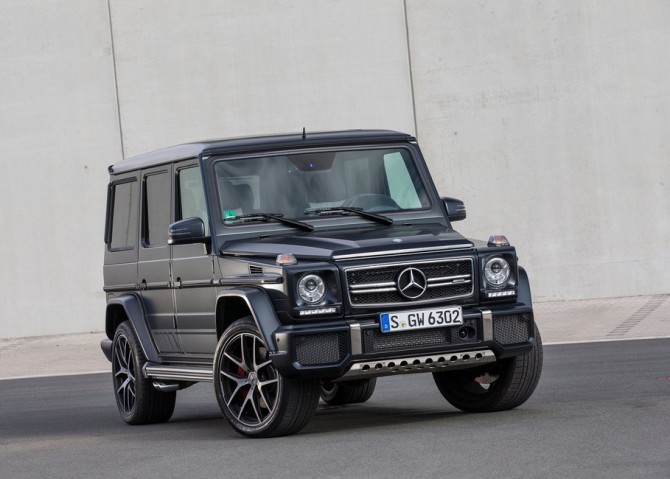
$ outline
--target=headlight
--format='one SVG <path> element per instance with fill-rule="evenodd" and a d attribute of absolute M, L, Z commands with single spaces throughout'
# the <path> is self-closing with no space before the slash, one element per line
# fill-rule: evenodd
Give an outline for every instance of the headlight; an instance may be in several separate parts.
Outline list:
<path fill-rule="evenodd" d="M 487 282 L 494 287 L 501 287 L 506 284 L 510 277 L 510 265 L 506 260 L 500 257 L 491 257 L 486 263 L 484 269 L 484 275 Z"/>
<path fill-rule="evenodd" d="M 300 279 L 298 283 L 298 292 L 301 298 L 306 302 L 312 304 L 318 303 L 325 297 L 325 285 L 323 280 L 320 276 L 313 274 L 308 274 Z"/>

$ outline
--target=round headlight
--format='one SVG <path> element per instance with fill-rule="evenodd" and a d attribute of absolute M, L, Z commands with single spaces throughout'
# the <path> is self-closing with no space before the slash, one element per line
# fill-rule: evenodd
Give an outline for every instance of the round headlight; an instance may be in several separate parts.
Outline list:
<path fill-rule="evenodd" d="M 486 263 L 484 269 L 484 275 L 486 280 L 491 286 L 498 287 L 504 286 L 510 278 L 510 265 L 505 259 L 498 257 L 492 257 Z"/>
<path fill-rule="evenodd" d="M 301 298 L 306 302 L 312 304 L 320 302 L 325 297 L 325 285 L 323 279 L 319 276 L 312 273 L 301 278 L 298 283 L 298 292 Z"/>

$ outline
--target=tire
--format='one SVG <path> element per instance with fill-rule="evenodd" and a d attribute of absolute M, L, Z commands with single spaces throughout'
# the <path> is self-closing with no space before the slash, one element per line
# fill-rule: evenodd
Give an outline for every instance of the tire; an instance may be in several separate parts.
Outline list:
<path fill-rule="evenodd" d="M 489 412 L 513 409 L 524 403 L 533 393 L 538 383 L 541 374 L 543 361 L 543 352 L 542 343 L 539 331 L 535 325 L 535 344 L 529 354 L 500 360 L 493 364 L 475 368 L 450 372 L 433 373 L 433 377 L 438 388 L 446 400 L 455 407 L 465 412 Z"/>
<path fill-rule="evenodd" d="M 326 381 L 321 382 L 320 393 L 321 399 L 326 403 L 333 406 L 338 405 L 361 403 L 365 402 L 370 399 L 374 392 L 376 384 L 376 378 L 362 380 L 341 382 L 334 383 Z"/>
<path fill-rule="evenodd" d="M 267 356 L 267 348 L 253 320 L 247 317 L 235 321 L 221 336 L 216 350 L 214 366 L 214 384 L 217 401 L 225 417 L 235 430 L 248 437 L 275 437 L 293 434 L 304 428 L 316 409 L 319 398 L 319 380 L 305 380 L 285 378 L 278 373 Z"/>
<path fill-rule="evenodd" d="M 146 362 L 146 358 L 137 338 L 133 328 L 127 320 L 118 326 L 113 340 L 112 355 L 112 372 L 115 398 L 120 415 L 126 423 L 134 425 L 159 423 L 168 421 L 172 415 L 175 407 L 176 397 L 176 392 L 162 393 L 153 387 L 152 381 L 144 377 L 142 368 Z"/>

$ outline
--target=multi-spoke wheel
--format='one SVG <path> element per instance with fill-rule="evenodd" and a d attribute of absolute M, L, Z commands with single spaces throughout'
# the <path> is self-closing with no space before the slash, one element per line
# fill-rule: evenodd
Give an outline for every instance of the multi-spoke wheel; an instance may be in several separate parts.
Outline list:
<path fill-rule="evenodd" d="M 506 410 L 514 408 L 522 404 L 531 396 L 537 385 L 542 371 L 543 355 L 542 343 L 539 331 L 536 326 L 535 331 L 535 343 L 531 352 L 526 355 L 503 359 L 492 364 L 470 369 L 433 373 L 434 379 L 438 388 L 446 400 L 455 407 L 466 412 L 486 412 Z"/>
<path fill-rule="evenodd" d="M 252 318 L 242 318 L 231 325 L 224 333 L 219 342 L 215 356 L 214 383 L 217 400 L 225 417 L 236 430 L 247 436 L 260 437 L 280 436 L 295 433 L 304 427 L 316 408 L 319 396 L 319 382 L 311 380 L 301 380 L 284 378 L 277 372 L 268 356 L 268 350 Z"/>
<path fill-rule="evenodd" d="M 144 378 L 141 369 L 146 361 L 144 354 L 139 344 L 132 326 L 126 321 L 118 326 L 113 342 L 112 357 L 112 368 L 115 397 L 119 412 L 124 421 L 130 424 L 144 424 L 164 422 L 171 417 L 174 410 L 176 398 L 176 392 L 163 393 L 156 390 L 148 379 Z"/>
<path fill-rule="evenodd" d="M 322 381 L 321 385 L 320 394 L 322 400 L 330 405 L 342 405 L 366 402 L 371 397 L 374 392 L 376 384 L 376 378 L 360 380 L 337 382 Z"/>

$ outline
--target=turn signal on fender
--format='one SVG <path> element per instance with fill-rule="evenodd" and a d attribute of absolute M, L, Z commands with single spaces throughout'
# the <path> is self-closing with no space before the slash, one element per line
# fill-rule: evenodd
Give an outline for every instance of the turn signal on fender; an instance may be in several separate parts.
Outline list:
<path fill-rule="evenodd" d="M 489 247 L 493 246 L 495 247 L 510 246 L 510 244 L 506 237 L 503 235 L 493 235 L 489 237 L 488 241 L 488 245 Z"/>

